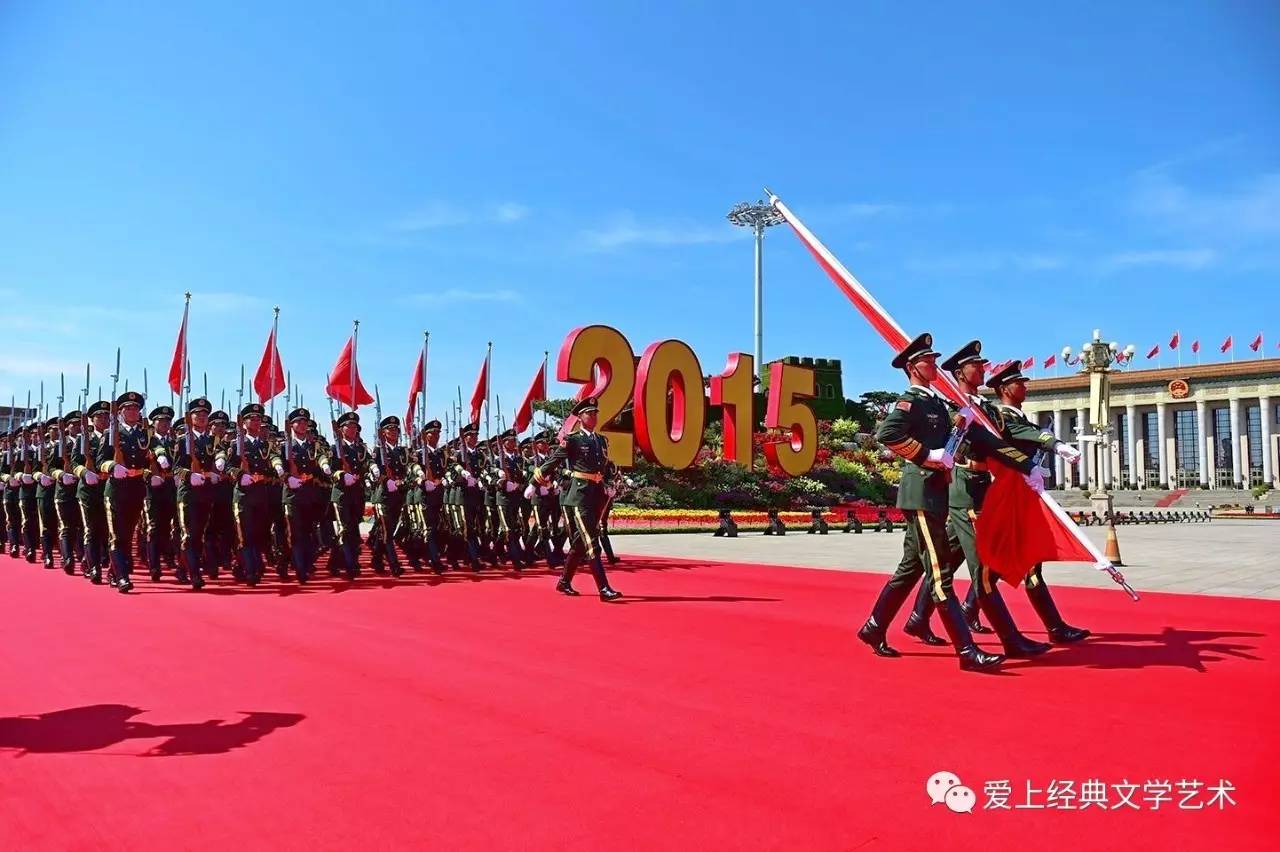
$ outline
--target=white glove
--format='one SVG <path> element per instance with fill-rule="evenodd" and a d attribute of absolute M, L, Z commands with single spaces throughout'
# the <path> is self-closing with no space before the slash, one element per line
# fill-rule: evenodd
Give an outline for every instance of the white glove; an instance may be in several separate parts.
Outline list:
<path fill-rule="evenodd" d="M 112 469 L 112 476 L 116 479 L 124 479 L 128 477 L 128 470 L 123 464 L 115 464 Z"/>
<path fill-rule="evenodd" d="M 527 486 L 524 492 L 524 497 L 527 499 L 532 499 L 534 495 L 536 490 L 534 485 L 530 484 L 531 485 Z"/>
<path fill-rule="evenodd" d="M 217 458 L 214 463 L 215 469 L 219 472 L 225 471 L 226 461 L 224 458 Z"/>
<path fill-rule="evenodd" d="M 208 476 L 208 481 L 212 484 L 218 484 L 221 478 L 218 473 L 210 473 Z"/>
<path fill-rule="evenodd" d="M 86 470 L 84 473 L 84 480 L 87 485 L 93 486 L 98 484 L 99 478 L 96 473 L 91 470 Z"/>
<path fill-rule="evenodd" d="M 540 486 L 538 490 L 540 495 L 545 496 L 549 496 L 551 489 L 545 486 Z"/>
<path fill-rule="evenodd" d="M 473 477 L 468 474 L 465 478 L 466 485 L 473 488 L 477 486 L 477 480 Z"/>
<path fill-rule="evenodd" d="M 433 491 L 437 488 L 436 483 L 430 480 L 425 480 L 423 483 L 424 490 L 428 492 Z"/>
<path fill-rule="evenodd" d="M 343 485 L 349 487 L 355 485 L 357 481 L 356 476 L 348 472 L 344 472 L 342 478 Z"/>
<path fill-rule="evenodd" d="M 325 464 L 320 467 L 325 476 L 331 476 L 333 471 L 330 465 Z"/>
<path fill-rule="evenodd" d="M 926 462 L 950 471 L 954 465 L 954 457 L 943 448 L 929 450 Z"/>
<path fill-rule="evenodd" d="M 293 490 L 297 490 L 301 486 L 302 482 L 298 477 L 292 476 L 287 477 L 287 484 L 289 488 Z"/>
<path fill-rule="evenodd" d="M 505 481 L 505 490 L 509 493 L 518 490 L 518 484 L 514 482 L 510 481 Z"/>
<path fill-rule="evenodd" d="M 965 406 L 959 410 L 958 414 L 962 419 L 961 427 L 966 428 L 971 425 L 976 417 L 976 413 L 971 406 Z"/>
<path fill-rule="evenodd" d="M 1038 494 L 1043 493 L 1044 489 L 1044 475 L 1043 468 L 1036 467 L 1032 469 L 1031 473 L 1024 476 L 1029 486 Z"/>
<path fill-rule="evenodd" d="M 370 471 L 371 475 L 375 478 L 381 478 L 381 472 L 379 466 L 376 464 L 371 464 Z"/>
<path fill-rule="evenodd" d="M 616 496 L 616 488 L 612 486 L 608 486 L 605 490 L 606 495 L 611 499 Z"/>
<path fill-rule="evenodd" d="M 394 479 L 388 479 L 386 482 L 386 488 L 388 492 L 394 493 L 398 487 L 398 482 Z"/>
<path fill-rule="evenodd" d="M 39 483 L 42 487 L 49 488 L 53 483 L 53 479 L 46 474 L 42 473 L 39 478 Z"/>
<path fill-rule="evenodd" d="M 1078 463 L 1082 455 L 1080 450 L 1066 443 L 1060 442 L 1054 446 L 1054 453 L 1065 460 L 1069 464 L 1074 465 Z"/>
<path fill-rule="evenodd" d="M 199 472 L 191 472 L 189 478 L 190 485 L 197 487 L 203 485 L 205 481 L 205 477 Z"/>
<path fill-rule="evenodd" d="M 28 485 L 34 484 L 35 480 L 31 474 L 24 473 L 22 476 L 22 480 L 23 484 Z"/>
<path fill-rule="evenodd" d="M 170 469 L 171 463 L 167 456 L 168 455 L 160 455 L 156 458 L 161 469 L 166 470 Z"/>
<path fill-rule="evenodd" d="M 253 484 L 253 476 L 247 473 L 245 473 L 240 476 L 239 483 L 242 487 L 247 487 Z"/>
<path fill-rule="evenodd" d="M 150 478 L 150 485 L 154 488 L 159 488 L 163 483 L 163 479 L 161 476 L 153 474 Z"/>
<path fill-rule="evenodd" d="M 275 464 L 274 469 L 278 477 L 284 475 L 284 468 L 282 464 Z"/>
<path fill-rule="evenodd" d="M 505 480 L 507 476 L 505 470 L 500 470 L 498 474 L 498 480 Z"/>
<path fill-rule="evenodd" d="M 64 472 L 60 478 L 63 485 L 71 486 L 76 484 L 76 478 L 72 473 Z"/>

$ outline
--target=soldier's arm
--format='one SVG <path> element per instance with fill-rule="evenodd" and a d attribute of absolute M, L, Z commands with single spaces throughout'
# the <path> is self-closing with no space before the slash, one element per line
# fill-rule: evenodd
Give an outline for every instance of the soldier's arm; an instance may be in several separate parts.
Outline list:
<path fill-rule="evenodd" d="M 1043 430 L 1019 417 L 1005 417 L 1003 427 L 1008 440 L 1039 444 L 1043 448 L 1050 451 L 1061 442 L 1052 434 Z"/>
<path fill-rule="evenodd" d="M 910 435 L 910 413 L 913 402 L 905 397 L 896 402 L 877 429 L 875 438 L 891 451 L 908 461 L 920 465 L 927 459 L 928 449 Z"/>
<path fill-rule="evenodd" d="M 1029 473 L 1034 466 L 1031 457 L 983 427 L 975 425 L 970 428 L 967 436 L 972 456 L 985 461 L 993 461 L 1022 473 Z"/>
<path fill-rule="evenodd" d="M 554 447 L 549 455 L 540 465 L 535 467 L 534 472 L 535 479 L 549 479 L 556 469 L 569 460 L 569 447 L 570 441 L 568 436 L 564 443 Z"/>

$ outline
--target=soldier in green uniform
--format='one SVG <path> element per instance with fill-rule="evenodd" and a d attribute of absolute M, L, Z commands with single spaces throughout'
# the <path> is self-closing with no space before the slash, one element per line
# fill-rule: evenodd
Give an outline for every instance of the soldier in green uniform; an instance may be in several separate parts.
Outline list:
<path fill-rule="evenodd" d="M 246 583 L 252 587 L 261 581 L 265 562 L 271 547 L 272 500 L 278 499 L 280 480 L 284 473 L 283 464 L 263 427 L 264 410 L 260 403 L 246 403 L 240 411 L 239 426 L 243 431 L 237 438 L 226 467 L 235 481 L 234 512 L 240 536 L 243 571 Z"/>
<path fill-rule="evenodd" d="M 192 588 L 198 590 L 203 587 L 207 553 L 206 540 L 212 517 L 216 493 L 225 474 L 219 472 L 219 465 L 225 470 L 227 457 L 219 448 L 210 426 L 211 403 L 202 396 L 188 401 L 186 408 L 187 429 L 174 450 L 172 468 L 175 473 L 178 529 L 182 553 L 178 582 L 189 582 Z"/>
<path fill-rule="evenodd" d="M 330 498 L 334 506 L 337 522 L 338 551 L 343 572 L 347 579 L 354 579 L 359 572 L 359 559 L 361 547 L 360 525 L 363 519 L 366 502 L 365 481 L 371 460 L 367 446 L 360 437 L 360 423 L 358 414 L 352 411 L 341 414 L 337 420 L 339 432 L 330 466 L 324 473 L 334 478 Z"/>
<path fill-rule="evenodd" d="M 533 504 L 532 497 L 536 490 L 530 481 L 531 477 L 533 450 L 533 438 L 530 436 L 520 441 L 518 447 L 520 457 L 519 461 L 527 486 L 519 493 L 517 511 L 520 521 L 521 545 L 526 556 L 531 562 L 536 561 L 538 553 L 536 547 L 539 529 L 533 519 Z"/>
<path fill-rule="evenodd" d="M 885 641 L 886 628 L 923 574 L 963 670 L 993 669 L 1005 658 L 987 653 L 976 647 L 951 586 L 956 563 L 951 554 L 946 528 L 950 474 L 959 437 L 968 434 L 971 457 L 984 461 L 992 460 L 1034 477 L 1031 458 L 981 429 L 966 432 L 974 413 L 967 407 L 956 414 L 943 396 L 930 387 L 937 376 L 937 353 L 932 348 L 932 336 L 926 333 L 912 340 L 892 361 L 894 367 L 905 371 L 912 385 L 899 398 L 877 429 L 877 440 L 905 460 L 896 503 L 908 518 L 903 557 L 897 570 L 882 591 L 868 620 L 857 635 L 880 656 L 899 656 Z"/>
<path fill-rule="evenodd" d="M 509 429 L 500 434 L 496 470 L 496 499 L 500 525 L 499 534 L 505 536 L 507 555 L 517 571 L 534 564 L 533 557 L 525 552 L 522 541 L 523 524 L 520 514 L 520 502 L 527 484 L 527 474 L 523 458 L 517 451 L 517 434 L 514 429 Z"/>
<path fill-rule="evenodd" d="M 443 572 L 440 548 L 442 529 L 442 513 L 444 508 L 447 462 L 444 450 L 438 446 L 442 423 L 438 420 L 430 420 L 422 427 L 418 466 L 423 544 L 431 569 L 438 574 Z"/>
<path fill-rule="evenodd" d="M 83 575 L 95 584 L 101 583 L 101 568 L 109 559 L 108 549 L 109 531 L 105 501 L 105 485 L 97 471 L 96 461 L 100 447 L 104 442 L 110 414 L 110 404 L 102 399 L 90 405 L 86 412 L 88 427 L 81 435 L 79 451 L 74 459 L 73 473 L 78 478 L 77 499 L 80 507 L 85 537 L 84 543 L 85 553 Z"/>
<path fill-rule="evenodd" d="M 36 563 L 40 538 L 40 515 L 37 494 L 39 487 L 37 480 L 40 454 L 43 443 L 43 430 L 38 420 L 28 424 L 24 430 L 21 448 L 21 475 L 20 504 L 22 520 L 22 535 L 24 556 L 29 563 Z"/>
<path fill-rule="evenodd" d="M 588 397 L 573 407 L 572 414 L 578 416 L 581 428 L 570 433 L 564 440 L 534 472 L 534 481 L 540 485 L 546 485 L 556 469 L 562 466 L 570 472 L 570 486 L 562 502 L 569 519 L 570 552 L 556 587 L 559 592 L 571 596 L 578 595 L 570 584 L 578 566 L 584 559 L 589 563 L 602 601 L 612 601 L 622 596 L 610 586 L 602 561 L 599 537 L 599 520 L 607 499 L 604 480 L 608 459 L 606 438 L 596 432 L 598 417 L 598 400 L 594 397 Z"/>
<path fill-rule="evenodd" d="M 0 472 L 0 481 L 3 485 L 4 518 L 5 524 L 5 538 L 10 556 L 16 557 L 20 551 L 21 525 L 20 495 L 21 477 L 19 473 L 15 482 L 16 446 L 15 432 L 5 432 L 3 439 L 4 452 L 2 472 Z"/>
<path fill-rule="evenodd" d="M 212 438 L 212 451 L 215 457 L 214 473 L 219 476 L 210 478 L 209 483 L 213 493 L 206 535 L 203 565 L 206 575 L 211 579 L 218 579 L 219 571 L 232 565 L 233 559 L 232 551 L 238 542 L 233 504 L 235 484 L 231 476 L 224 475 L 231 442 L 229 434 L 230 418 L 227 412 L 217 409 L 209 417 L 209 431 Z"/>
<path fill-rule="evenodd" d="M 548 567 L 560 567 L 564 560 L 562 548 L 564 538 L 561 525 L 561 510 L 558 488 L 554 482 L 547 484 L 536 484 L 536 493 L 532 497 L 535 508 L 535 518 L 539 526 L 537 551 L 547 559 Z M 547 430 L 535 437 L 531 462 L 531 472 L 545 462 L 549 456 L 550 448 L 556 437 L 554 432 Z"/>
<path fill-rule="evenodd" d="M 284 464 L 286 476 L 283 491 L 284 510 L 288 521 L 291 560 L 299 583 L 305 584 L 313 574 L 318 550 L 318 527 L 328 501 L 328 479 L 324 471 L 327 466 L 332 471 L 327 455 L 312 438 L 310 426 L 312 422 L 308 409 L 299 407 L 288 413 L 286 420 L 289 431 L 284 444 Z"/>
<path fill-rule="evenodd" d="M 1073 464 L 1079 461 L 1079 451 L 1061 441 L 1050 433 L 1039 428 L 1020 410 L 1026 394 L 1026 380 L 1016 362 L 990 377 L 987 384 L 1001 397 L 996 409 L 995 423 L 1008 443 L 1028 453 L 1040 456 L 1048 452 L 1054 452 Z M 1044 625 L 1052 642 L 1062 644 L 1078 642 L 1090 635 L 1089 630 L 1071 626 L 1064 621 L 1060 614 L 1042 574 L 1041 565 L 1036 565 L 1029 572 L 1024 583 L 1029 601 Z"/>
<path fill-rule="evenodd" d="M 400 445 L 401 425 L 399 417 L 391 414 L 379 422 L 378 436 L 369 470 L 369 481 L 371 488 L 371 502 L 374 508 L 374 523 L 367 541 L 372 552 L 371 565 L 376 574 L 384 574 L 389 570 L 392 576 L 399 577 L 403 572 L 397 546 L 397 536 L 404 519 L 411 463 L 407 449 Z"/>
<path fill-rule="evenodd" d="M 56 483 L 54 499 L 55 511 L 59 533 L 59 550 L 62 567 L 65 573 L 74 575 L 77 561 L 82 560 L 84 543 L 83 521 L 76 497 L 76 487 L 79 481 L 74 471 L 75 461 L 75 452 L 79 439 L 81 412 L 73 411 L 64 415 L 52 465 L 52 475 Z"/>
<path fill-rule="evenodd" d="M 135 391 L 126 391 L 116 399 L 116 417 L 98 448 L 96 457 L 99 473 L 106 477 L 105 506 L 109 540 L 108 544 L 110 563 L 108 582 L 123 593 L 132 590 L 130 578 L 137 527 L 143 511 L 146 494 L 146 480 L 151 460 L 147 434 L 141 423 L 142 395 Z"/>
<path fill-rule="evenodd" d="M 38 508 L 41 542 L 41 555 L 45 569 L 54 569 L 55 540 L 59 531 L 55 498 L 56 497 L 55 462 L 54 457 L 57 447 L 55 437 L 60 429 L 58 418 L 54 417 L 43 422 L 36 477 L 36 500 Z"/>
<path fill-rule="evenodd" d="M 149 414 L 151 429 L 149 448 L 155 462 L 149 475 L 146 497 L 147 541 L 147 559 L 151 580 L 160 581 L 162 559 L 174 570 L 180 583 L 187 583 L 186 572 L 178 572 L 174 553 L 174 528 L 177 512 L 177 500 L 173 469 L 175 442 L 172 427 L 174 412 L 170 406 L 161 405 L 154 408 Z"/>
<path fill-rule="evenodd" d="M 958 448 L 949 491 L 949 512 L 947 521 L 948 543 L 957 568 L 961 559 L 968 564 L 971 578 L 970 590 L 962 609 L 972 632 L 991 632 L 978 624 L 977 608 L 986 614 L 1001 642 L 1007 657 L 1025 659 L 1049 651 L 1050 644 L 1033 641 L 1019 631 L 995 583 L 995 575 L 981 563 L 977 552 L 975 524 L 992 478 L 985 462 L 969 458 L 970 441 L 966 439 Z M 942 367 L 952 374 L 973 408 L 980 409 L 993 422 L 997 422 L 996 408 L 978 393 L 988 361 L 981 355 L 981 342 L 974 339 L 943 362 Z M 925 583 L 917 596 L 916 605 L 904 628 L 905 632 L 933 645 L 946 643 L 929 630 L 929 618 L 935 606 Z M 1064 457 L 1078 461 L 1078 453 L 1068 447 Z"/>
<path fill-rule="evenodd" d="M 458 490 L 460 503 L 459 519 L 461 524 L 460 533 L 465 545 L 467 559 L 473 572 L 480 572 L 480 537 L 482 533 L 482 517 L 485 507 L 482 479 L 486 471 L 485 460 L 478 446 L 478 425 L 469 423 L 463 426 L 460 432 L 460 443 L 453 461 L 454 483 Z"/>

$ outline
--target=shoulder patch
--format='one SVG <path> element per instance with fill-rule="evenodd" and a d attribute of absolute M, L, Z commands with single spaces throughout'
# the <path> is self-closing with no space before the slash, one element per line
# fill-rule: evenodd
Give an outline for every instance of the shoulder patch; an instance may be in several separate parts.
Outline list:
<path fill-rule="evenodd" d="M 901 400 L 896 403 L 895 408 L 902 411 L 910 411 L 912 404 L 910 401 L 905 400 Z"/>

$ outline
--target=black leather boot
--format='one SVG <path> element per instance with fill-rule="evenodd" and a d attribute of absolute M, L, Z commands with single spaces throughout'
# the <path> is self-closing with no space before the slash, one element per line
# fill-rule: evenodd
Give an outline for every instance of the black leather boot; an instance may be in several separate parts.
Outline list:
<path fill-rule="evenodd" d="M 903 631 L 908 635 L 915 637 L 927 645 L 936 646 L 942 646 L 948 644 L 945 640 L 933 633 L 930 626 L 930 618 L 935 608 L 932 598 L 929 593 L 927 583 L 921 583 L 914 606 L 904 625 Z"/>
<path fill-rule="evenodd" d="M 961 605 L 966 621 L 972 634 L 991 634 L 993 630 L 982 625 L 979 615 L 980 609 L 978 602 L 977 587 L 977 579 L 971 583 L 969 591 Z"/>
<path fill-rule="evenodd" d="M 900 653 L 888 645 L 885 636 L 887 627 L 912 591 L 913 586 L 902 586 L 894 587 L 887 582 L 877 599 L 870 616 L 857 635 L 860 640 L 871 647 L 876 655 L 884 657 L 898 657 Z"/>
<path fill-rule="evenodd" d="M 1068 625 L 1062 618 L 1047 586 L 1042 581 L 1033 586 L 1028 586 L 1026 590 L 1028 598 L 1047 630 L 1050 640 L 1056 644 L 1068 644 L 1080 641 L 1091 635 L 1089 630 Z"/>
<path fill-rule="evenodd" d="M 573 577 L 576 571 L 579 560 L 577 553 L 570 553 L 566 561 L 560 578 L 556 585 L 557 591 L 568 596 L 576 596 L 579 594 L 571 585 Z"/>
<path fill-rule="evenodd" d="M 994 629 L 1002 644 L 1006 657 L 1013 659 L 1028 659 L 1051 650 L 1051 644 L 1032 640 L 1020 633 L 999 591 L 994 589 L 978 598 L 979 605 Z"/>
<path fill-rule="evenodd" d="M 966 671 L 994 671 L 1005 658 L 1001 655 L 989 654 L 983 651 L 974 643 L 963 615 L 960 602 L 950 595 L 944 602 L 938 605 L 938 614 L 949 636 L 959 658 L 960 668 Z"/>

